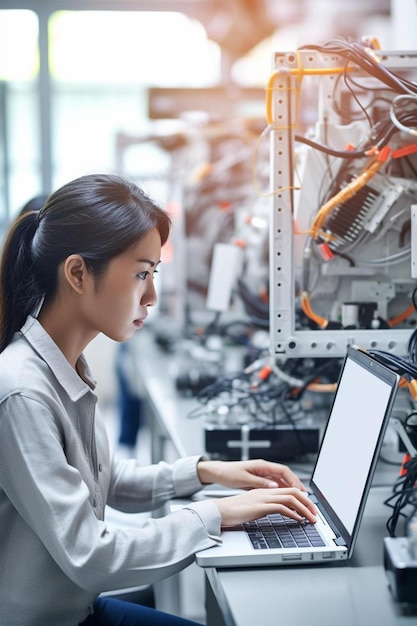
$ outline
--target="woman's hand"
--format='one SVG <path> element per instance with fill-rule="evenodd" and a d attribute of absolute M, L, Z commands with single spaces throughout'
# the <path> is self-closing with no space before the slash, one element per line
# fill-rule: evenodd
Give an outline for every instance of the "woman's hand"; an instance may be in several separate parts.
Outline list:
<path fill-rule="evenodd" d="M 247 490 L 257 488 L 268 488 L 273 489 L 279 487 L 292 487 L 302 491 L 306 491 L 306 489 L 294 472 L 287 466 L 280 464 L 263 460 L 249 460 L 247 461 L 200 461 L 197 466 L 197 469 L 200 480 L 203 484 L 216 483 L 229 487 L 237 489 L 243 489 Z"/>
<path fill-rule="evenodd" d="M 279 513 L 299 521 L 306 519 L 313 523 L 316 523 L 316 508 L 306 494 L 306 488 L 288 466 L 263 460 L 250 460 L 248 461 L 199 461 L 197 468 L 201 483 L 217 483 L 233 488 L 246 490 L 248 492 L 233 496 L 214 500 L 220 512 L 222 519 L 222 526 L 234 526 L 273 513 Z"/>
<path fill-rule="evenodd" d="M 222 526 L 235 526 L 247 521 L 250 521 L 269 514 L 278 513 L 292 518 L 298 521 L 302 521 L 306 519 L 312 523 L 316 523 L 316 510 L 314 505 L 308 497 L 305 492 L 293 487 L 288 488 L 282 488 L 256 489 L 234 496 L 213 500 L 220 512 L 222 520 Z"/>

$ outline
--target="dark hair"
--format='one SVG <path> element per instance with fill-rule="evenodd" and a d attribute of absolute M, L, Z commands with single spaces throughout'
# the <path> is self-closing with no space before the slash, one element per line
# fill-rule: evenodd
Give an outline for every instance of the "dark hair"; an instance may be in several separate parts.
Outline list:
<path fill-rule="evenodd" d="M 56 293 L 59 266 L 70 254 L 79 254 L 84 260 L 89 271 L 99 278 L 104 272 L 109 262 L 122 253 L 154 228 L 159 230 L 162 246 L 168 238 L 171 222 L 169 216 L 159 207 L 135 184 L 119 176 L 107 174 L 82 176 L 68 183 L 50 195 L 40 211 L 23 212 L 11 226 L 6 239 L 0 269 L 0 352 L 9 344 L 15 332 L 22 327 L 28 315 L 34 313 L 44 300 L 49 301 Z"/>

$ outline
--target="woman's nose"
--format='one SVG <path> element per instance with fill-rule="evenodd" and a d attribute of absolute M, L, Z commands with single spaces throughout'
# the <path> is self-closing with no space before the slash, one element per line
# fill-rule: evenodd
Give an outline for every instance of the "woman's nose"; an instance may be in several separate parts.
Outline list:
<path fill-rule="evenodd" d="M 144 306 L 154 306 L 157 301 L 157 295 L 153 278 L 149 275 L 147 283 L 147 287 L 141 299 L 141 304 Z"/>

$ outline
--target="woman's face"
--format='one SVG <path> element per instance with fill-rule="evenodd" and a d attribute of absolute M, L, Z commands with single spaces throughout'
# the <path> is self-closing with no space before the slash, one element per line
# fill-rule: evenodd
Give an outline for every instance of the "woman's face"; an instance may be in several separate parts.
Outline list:
<path fill-rule="evenodd" d="M 131 337 L 135 331 L 141 328 L 147 315 L 147 307 L 155 305 L 157 300 L 154 284 L 154 275 L 160 262 L 161 246 L 160 234 L 156 228 L 148 233 L 138 242 L 110 262 L 103 276 L 98 280 L 90 275 L 89 285 L 82 303 L 83 313 L 91 329 L 104 334 L 115 341 L 125 341 Z"/>

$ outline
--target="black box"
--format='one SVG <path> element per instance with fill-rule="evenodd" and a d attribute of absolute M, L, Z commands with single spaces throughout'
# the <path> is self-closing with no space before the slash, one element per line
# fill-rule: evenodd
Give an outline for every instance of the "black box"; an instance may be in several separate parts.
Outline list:
<path fill-rule="evenodd" d="M 236 460 L 258 458 L 281 462 L 300 457 L 310 453 L 317 453 L 319 448 L 320 433 L 318 427 L 300 427 L 294 428 L 287 426 L 282 426 L 259 428 L 245 426 L 239 427 L 221 427 L 217 425 L 205 424 L 205 448 L 210 457 L 225 460 Z"/>
<path fill-rule="evenodd" d="M 408 544 L 408 540 L 405 536 L 396 538 L 386 537 L 384 540 L 384 566 L 391 591 L 396 601 L 406 604 L 417 605 L 417 559 L 411 557 L 409 553 Z"/>

